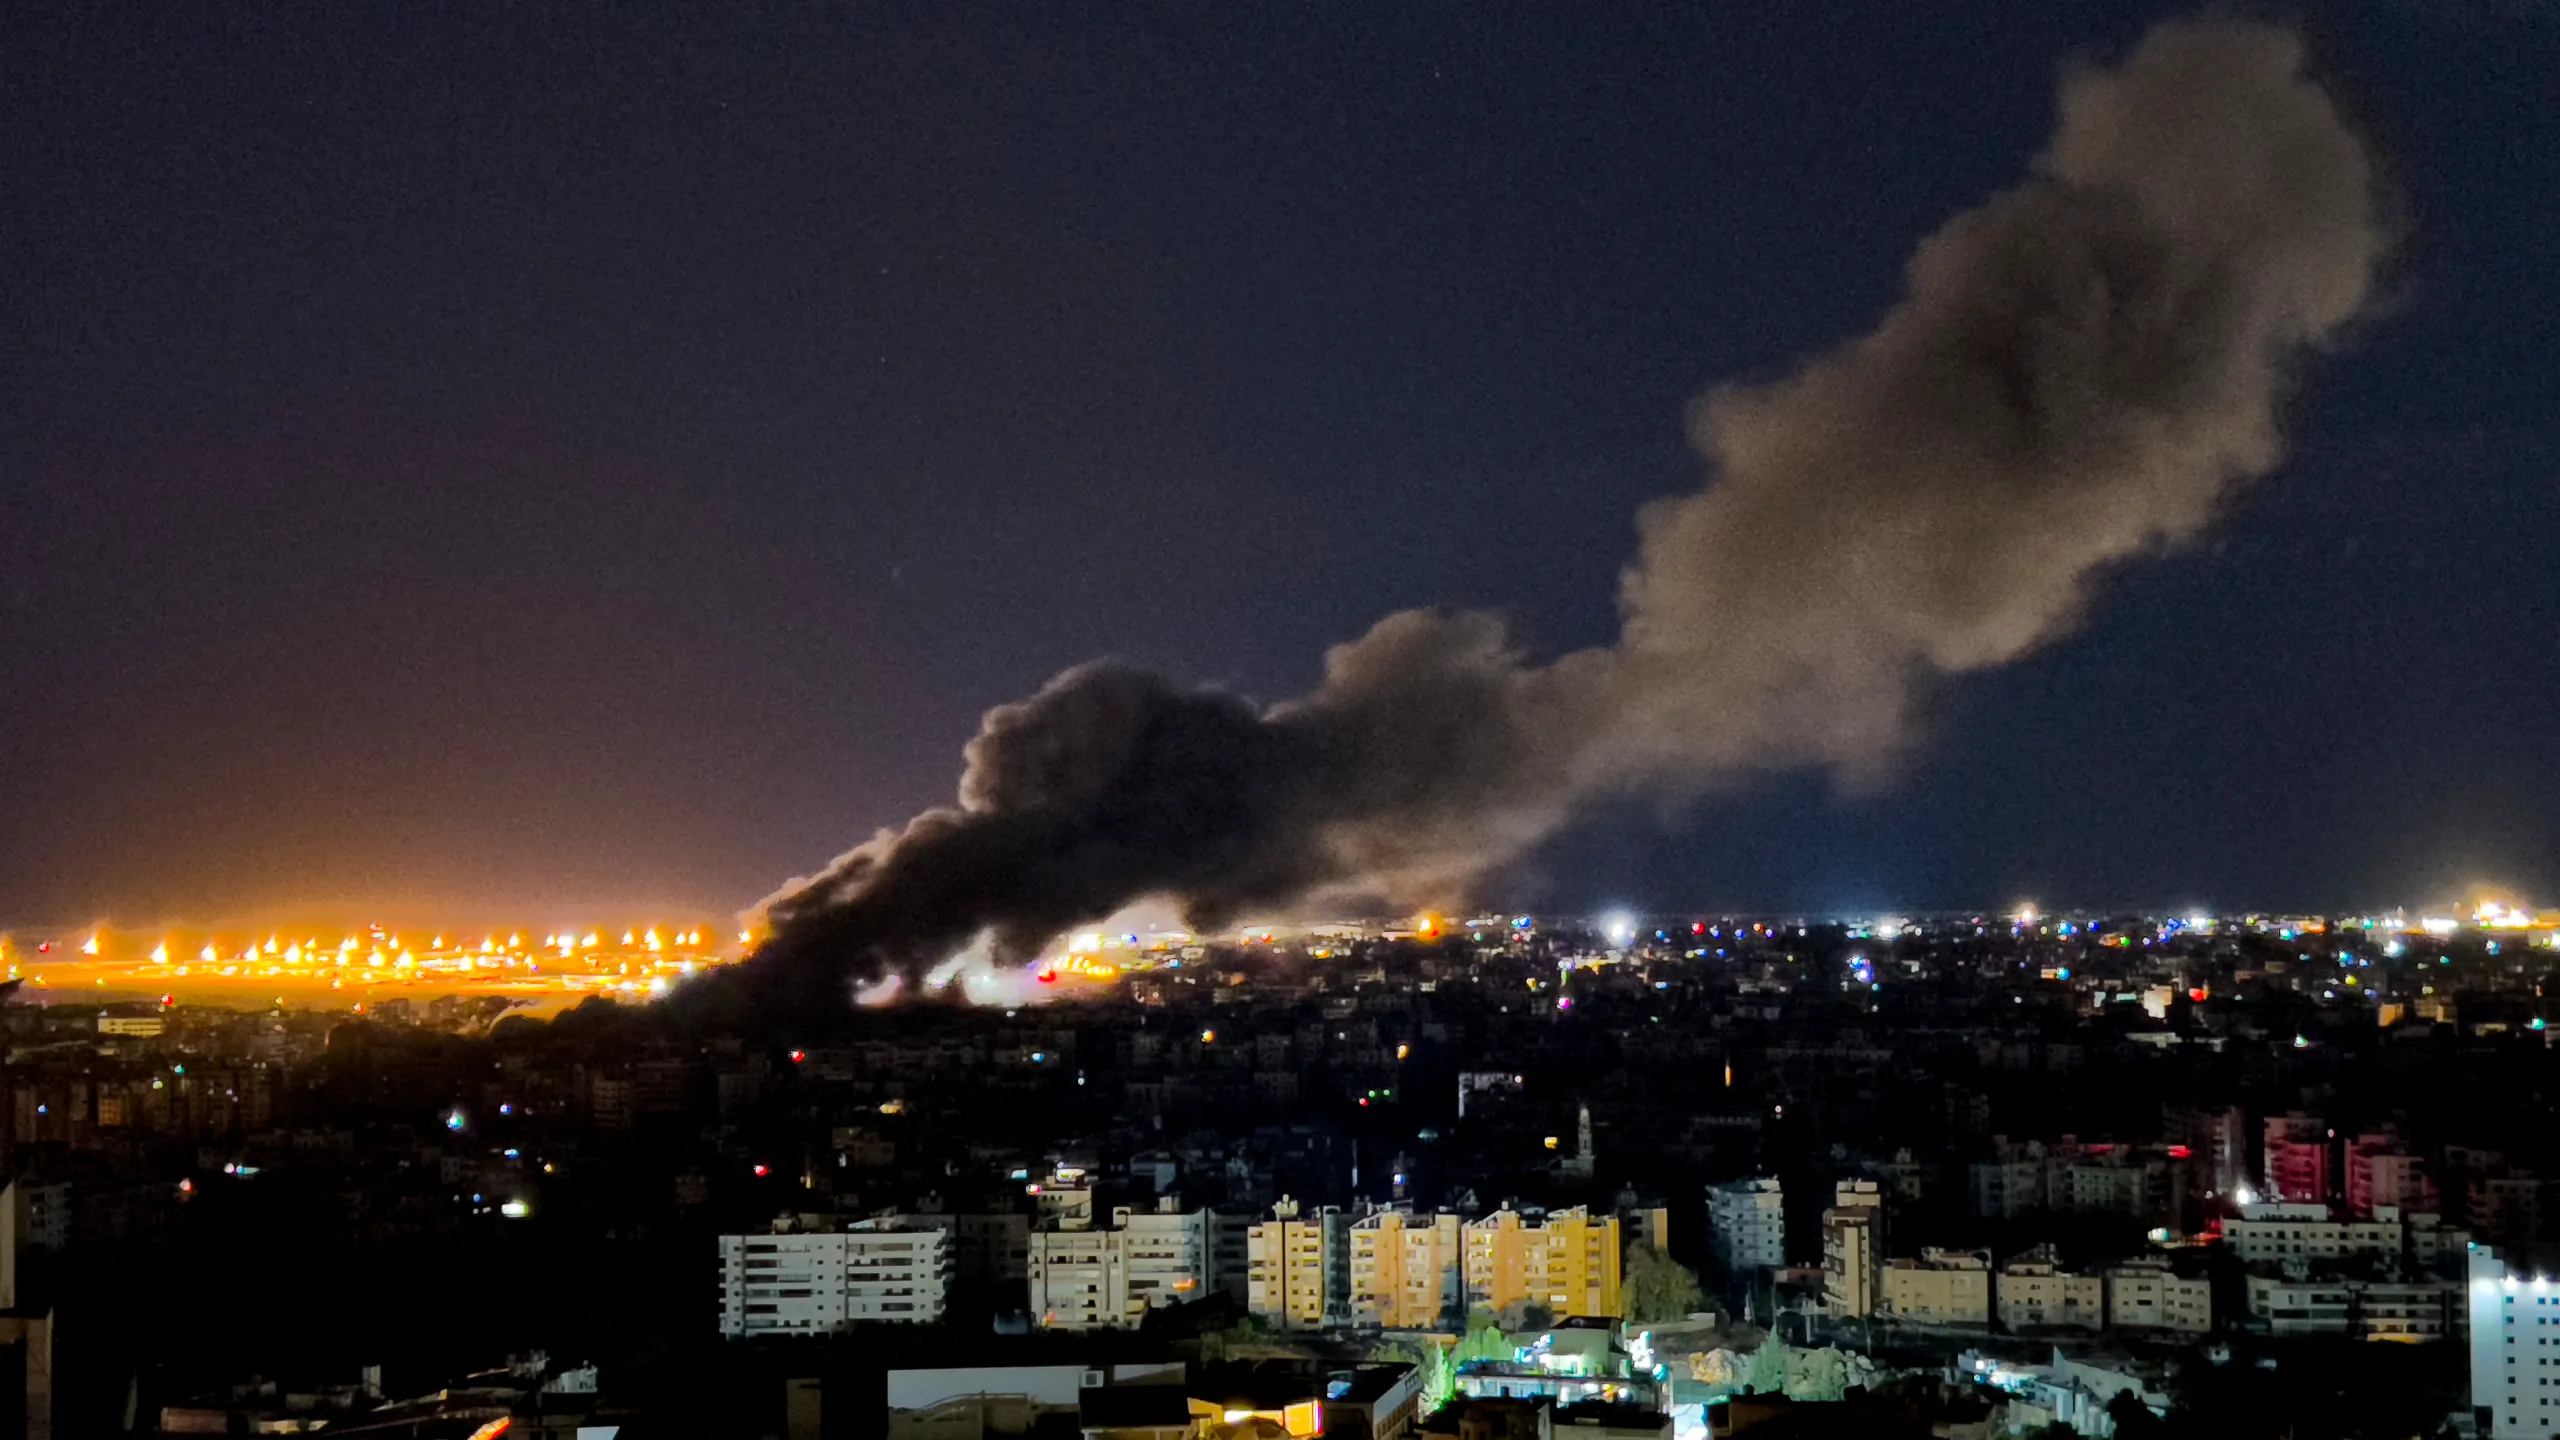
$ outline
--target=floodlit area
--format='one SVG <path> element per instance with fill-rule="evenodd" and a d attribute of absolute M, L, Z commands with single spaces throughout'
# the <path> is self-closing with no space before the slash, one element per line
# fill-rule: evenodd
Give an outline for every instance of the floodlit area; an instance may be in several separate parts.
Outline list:
<path fill-rule="evenodd" d="M 299 1008 L 358 1008 L 375 999 L 492 996 L 512 998 L 531 1011 L 550 1010 L 595 995 L 634 1001 L 662 996 L 681 980 L 745 958 L 752 936 L 697 926 L 644 926 L 574 930 L 395 930 L 380 926 L 252 932 L 169 932 L 141 935 L 101 929 L 64 935 L 0 936 L 0 960 L 27 1000 L 154 997 L 181 1004 L 279 1004 Z"/>

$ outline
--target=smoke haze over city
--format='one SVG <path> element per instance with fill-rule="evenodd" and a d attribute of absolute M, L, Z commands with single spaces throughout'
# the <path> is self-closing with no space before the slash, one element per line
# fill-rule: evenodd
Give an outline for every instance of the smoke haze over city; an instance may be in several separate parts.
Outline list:
<path fill-rule="evenodd" d="M 1318 691 L 1269 708 L 1106 661 L 1062 673 L 1033 698 L 991 710 L 969 748 L 958 801 L 875 838 L 767 903 L 767 963 L 918 973 L 984 933 L 1009 957 L 1144 895 L 1169 895 L 1204 925 L 1313 900 L 1446 905 L 1601 798 L 1637 793 L 1697 794 L 1741 772 L 1810 766 L 1854 783 L 1877 780 L 1905 758 L 1918 700 L 1934 683 L 2024 656 L 2077 624 L 2109 567 L 2191 542 L 2241 484 L 2277 466 L 2294 368 L 2361 311 L 2387 244 L 2370 160 L 2286 31 L 2234 21 L 2164 24 L 2119 64 L 2066 75 L 2055 134 L 2022 182 L 1942 226 L 1910 259 L 1905 297 L 1875 328 L 1772 384 L 1719 387 L 1695 408 L 1693 435 L 1710 477 L 1703 491 L 1648 506 L 1621 586 L 1619 643 L 1539 662 L 1525 655 L 1500 616 L 1474 611 L 1406 610 L 1329 653 Z"/>

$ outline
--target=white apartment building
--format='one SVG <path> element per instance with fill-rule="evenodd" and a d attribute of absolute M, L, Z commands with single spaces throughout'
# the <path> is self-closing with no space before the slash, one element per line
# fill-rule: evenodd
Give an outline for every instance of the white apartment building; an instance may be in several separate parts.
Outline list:
<path fill-rule="evenodd" d="M 1175 1197 L 1160 1198 L 1156 1211 L 1138 1211 L 1123 1207 L 1112 1211 L 1114 1229 L 1123 1233 L 1129 1300 L 1152 1308 L 1204 1299 L 1211 1289 L 1215 1217 L 1206 1210 L 1183 1213 Z"/>
<path fill-rule="evenodd" d="M 1710 1230 L 1717 1255 L 1731 1274 L 1744 1277 L 1763 1269 L 1780 1267 L 1786 1263 L 1784 1202 L 1781 1182 L 1774 1178 L 1752 1178 L 1708 1186 L 1707 1193 Z"/>
<path fill-rule="evenodd" d="M 865 1322 L 931 1323 L 942 1318 L 953 1260 L 952 1239 L 944 1229 L 894 1219 L 858 1222 L 841 1232 L 720 1237 L 721 1334 L 729 1339 L 772 1334 L 822 1334 Z"/>
<path fill-rule="evenodd" d="M 1110 1230 L 1034 1230 L 1029 1238 L 1027 1285 L 1030 1313 L 1043 1328 L 1071 1331 L 1134 1327 L 1145 1314 L 1143 1301 L 1132 1310 L 1127 1281 L 1127 1259 L 1121 1235 Z"/>
<path fill-rule="evenodd" d="M 2499 1440 L 2545 1440 L 2560 1435 L 2560 1285 L 2543 1276 L 2518 1276 L 2494 1248 L 2483 1246 L 2469 1251 L 2467 1304 L 2472 1406 L 2491 1411 L 2487 1433 Z"/>
<path fill-rule="evenodd" d="M 1045 1228 L 1030 1233 L 1026 1262 L 1030 1312 L 1044 1328 L 1072 1331 L 1137 1327 L 1149 1308 L 1201 1299 L 1212 1290 L 1214 1220 L 1208 1211 L 1181 1213 L 1170 1198 L 1155 1213 L 1119 1208 L 1112 1212 L 1113 1229 Z"/>
<path fill-rule="evenodd" d="M 2410 1214 L 2388 1206 L 2377 1207 L 2372 1220 L 2338 1219 L 2324 1203 L 2260 1203 L 2241 1207 L 2238 1215 L 2224 1222 L 2223 1240 L 2245 1264 L 2314 1263 L 2356 1257 L 2402 1258 L 2420 1267 L 2451 1266 L 2467 1250 L 2469 1235 L 2432 1214 Z"/>
<path fill-rule="evenodd" d="M 2443 1340 L 2459 1334 L 2465 1317 L 2460 1282 L 2432 1279 L 2381 1281 L 2253 1276 L 2246 1281 L 2249 1312 L 2266 1323 L 2269 1334 L 2279 1337 L 2323 1336 L 2408 1342 Z"/>

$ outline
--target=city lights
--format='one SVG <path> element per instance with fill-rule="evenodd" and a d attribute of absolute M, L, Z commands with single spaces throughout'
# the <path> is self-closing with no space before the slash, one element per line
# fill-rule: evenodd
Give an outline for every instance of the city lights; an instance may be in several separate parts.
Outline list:
<path fill-rule="evenodd" d="M 539 1012 L 597 993 L 640 1000 L 664 995 L 685 979 L 741 958 L 699 949 L 703 931 L 689 927 L 661 936 L 659 949 L 608 947 L 600 932 L 550 931 L 531 947 L 522 931 L 492 932 L 482 939 L 453 944 L 443 931 L 417 949 L 378 924 L 301 935 L 167 934 L 146 947 L 103 929 L 80 936 L 77 984 L 104 992 L 137 991 L 192 1003 L 265 1003 L 327 1007 L 371 994 L 386 999 L 407 991 L 422 999 L 463 994 L 500 996 Z M 32 947 L 40 954 L 53 954 L 56 942 L 46 937 Z"/>

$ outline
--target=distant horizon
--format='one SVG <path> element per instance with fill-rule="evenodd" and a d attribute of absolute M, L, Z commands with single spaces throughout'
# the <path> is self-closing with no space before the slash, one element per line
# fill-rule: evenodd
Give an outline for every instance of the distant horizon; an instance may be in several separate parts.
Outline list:
<path fill-rule="evenodd" d="M 2468 926 L 2484 900 L 2560 925 L 2560 906 L 2545 907 L 2510 887 L 2487 882 L 2465 887 L 2459 896 L 2355 906 L 2224 905 L 2208 903 L 2053 903 L 2037 897 L 1987 905 L 1759 906 L 1566 905 L 1476 906 L 1430 911 L 1444 918 L 1532 916 L 1599 926 L 1618 916 L 1645 923 L 1664 919 L 1766 921 L 1832 925 L 1980 917 L 2013 918 L 2030 906 L 2036 921 L 2133 916 L 2175 919 L 2198 914 L 2221 920 L 2255 917 L 2337 919 L 2450 917 Z M 724 945 L 735 945 L 741 911 L 710 907 L 569 904 L 545 909 L 442 911 L 426 906 L 329 907 L 314 905 L 209 920 L 184 918 L 156 921 L 0 918 L 0 940 L 80 940 L 96 934 L 114 939 L 231 936 L 266 930 L 290 938 L 324 934 L 336 939 L 365 933 L 377 924 L 389 930 L 429 929 L 455 935 L 543 934 L 562 925 L 576 931 L 706 928 Z M 1152 925 L 1154 931 L 1180 929 L 1211 936 L 1268 927 L 1297 930 L 1328 925 L 1392 926 L 1411 918 L 1416 912 L 1348 909 L 1289 917 L 1257 916 L 1211 927 Z M 1084 924 L 1104 927 L 1108 916 Z"/>

